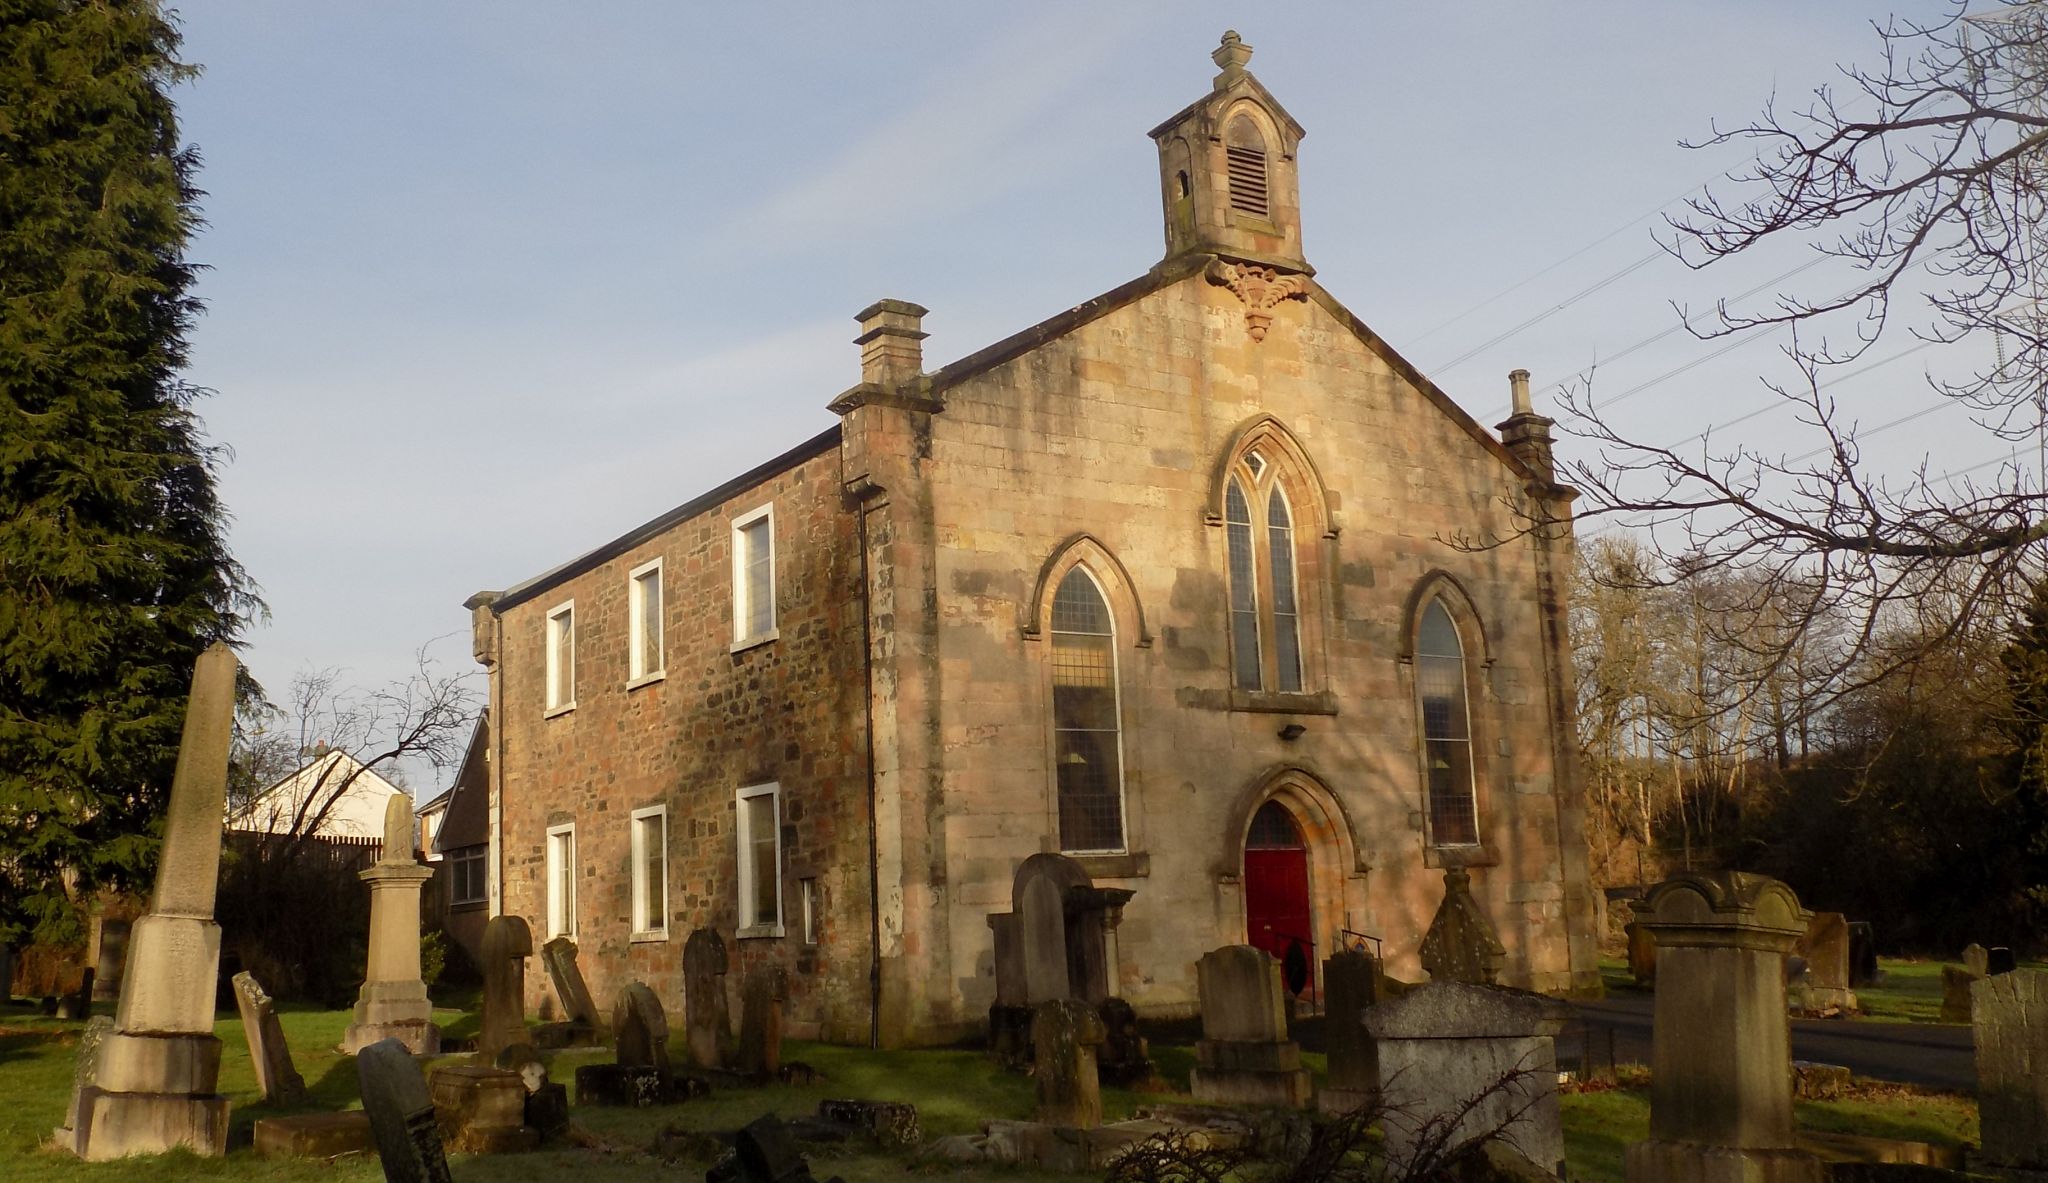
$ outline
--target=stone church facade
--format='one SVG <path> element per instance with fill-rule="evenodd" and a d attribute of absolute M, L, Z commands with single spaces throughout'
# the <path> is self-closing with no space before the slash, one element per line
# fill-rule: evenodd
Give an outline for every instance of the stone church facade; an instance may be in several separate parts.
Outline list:
<path fill-rule="evenodd" d="M 861 381 L 829 403 L 839 425 L 638 529 L 525 583 L 469 601 L 494 721 L 489 759 L 492 910 L 527 916 L 537 937 L 573 935 L 600 999 L 637 978 L 680 1005 L 682 942 L 698 927 L 721 933 L 739 975 L 764 961 L 788 968 L 793 1031 L 891 1045 L 953 1039 L 981 1027 L 995 993 L 989 913 L 1008 911 L 1015 868 L 1041 850 L 1071 853 L 1101 885 L 1135 891 L 1114 934 L 1115 981 L 1141 1014 L 1189 1013 L 1201 954 L 1237 942 L 1309 956 L 1375 938 L 1395 975 L 1418 979 L 1417 947 L 1443 892 L 1443 867 L 1463 866 L 1507 950 L 1503 981 L 1550 992 L 1595 987 L 1597 975 L 1565 622 L 1571 492 L 1553 481 L 1548 430 L 1517 374 L 1514 417 L 1489 432 L 1391 349 L 1319 284 L 1302 251 L 1296 168 L 1302 130 L 1245 67 L 1250 48 L 1227 35 L 1211 91 L 1156 129 L 1167 253 L 1148 274 L 946 367 L 924 368 L 919 306 L 885 299 L 860 314 Z M 528 975 L 536 1009 L 547 1010 L 543 975 Z"/>

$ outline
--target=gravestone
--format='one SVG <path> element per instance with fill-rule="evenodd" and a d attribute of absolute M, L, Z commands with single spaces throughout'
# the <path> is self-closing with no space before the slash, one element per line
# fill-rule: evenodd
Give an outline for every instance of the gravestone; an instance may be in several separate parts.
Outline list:
<path fill-rule="evenodd" d="M 530 1150 L 538 1145 L 540 1133 L 525 1122 L 528 1091 L 518 1072 L 481 1064 L 444 1065 L 433 1070 L 428 1085 L 443 1146 L 465 1153 L 501 1154 Z"/>
<path fill-rule="evenodd" d="M 2048 970 L 2015 970 L 1982 978 L 1973 985 L 1973 1020 L 1981 1151 L 1973 1166 L 1984 1165 L 2018 1172 L 2048 1172 Z"/>
<path fill-rule="evenodd" d="M 232 739 L 238 663 L 230 647 L 217 641 L 197 658 L 165 820 L 157 877 L 148 913 L 133 924 L 129 942 L 127 988 L 122 991 L 113 1027 L 93 1048 L 92 1082 L 81 1091 L 71 1125 L 57 1131 L 56 1144 L 83 1158 L 97 1160 L 185 1147 L 205 1156 L 224 1153 L 229 1104 L 217 1091 L 221 1044 L 212 1031 L 221 932 L 212 917 L 219 872 L 229 751 Z"/>
<path fill-rule="evenodd" d="M 1974 974 L 1966 968 L 1944 965 L 1942 971 L 1943 999 L 1940 1014 L 1941 1021 L 1948 1023 L 1972 1023 L 1973 985 L 1982 979 L 1982 975 Z"/>
<path fill-rule="evenodd" d="M 1503 1143 L 1545 1171 L 1564 1176 L 1564 1151 L 1554 1038 L 1572 1013 L 1569 1004 L 1537 994 L 1495 986 L 1432 981 L 1373 1007 L 1362 1018 L 1367 1033 L 1377 1044 L 1380 1099 L 1386 1107 L 1382 1122 L 1390 1158 L 1405 1166 L 1447 1124 L 1458 1141 L 1498 1129 Z"/>
<path fill-rule="evenodd" d="M 91 995 L 94 1000 L 111 1001 L 118 999 L 125 972 L 127 947 L 133 921 L 123 918 L 109 918 L 102 916 L 95 918 L 94 940 L 97 950 L 94 967 L 95 975 Z"/>
<path fill-rule="evenodd" d="M 595 1032 L 598 1024 L 598 1014 L 577 961 L 578 950 L 574 941 L 565 936 L 557 936 L 542 946 L 542 959 L 548 971 L 552 986 L 569 1023 L 588 1032 Z"/>
<path fill-rule="evenodd" d="M 1623 928 L 1627 941 L 1629 969 L 1633 981 L 1637 987 L 1648 987 L 1654 982 L 1656 957 L 1654 939 L 1647 928 L 1637 921 L 1632 920 Z"/>
<path fill-rule="evenodd" d="M 1853 989 L 1878 984 L 1880 973 L 1875 946 L 1873 926 L 1867 921 L 1855 921 L 1848 924 L 1849 951 L 1849 986 Z"/>
<path fill-rule="evenodd" d="M 994 974 L 996 994 L 989 1013 L 989 1050 L 994 1059 L 1005 1068 L 1020 1069 L 1029 1065 L 1031 1056 L 1030 1037 L 1031 1008 L 1024 1004 L 1024 966 L 1018 915 L 1013 911 L 987 914 L 986 921 L 992 932 Z"/>
<path fill-rule="evenodd" d="M 1084 1000 L 1064 999 L 1041 1003 L 1033 1009 L 1034 1071 L 1037 1096 L 1037 1120 L 1051 1126 L 1093 1130 L 1101 1125 L 1102 1115 L 1096 1050 L 1106 1034 L 1098 1012 Z"/>
<path fill-rule="evenodd" d="M 306 1084 L 294 1064 L 271 997 L 247 971 L 234 975 L 233 982 L 238 1008 L 256 1077 L 267 1103 L 280 1106 L 295 1104 L 306 1097 Z"/>
<path fill-rule="evenodd" d="M 80 1036 L 74 1068 L 73 1086 L 64 1126 L 59 1130 L 77 1130 L 84 1102 L 89 1098 L 89 1091 L 94 1089 L 99 1045 L 114 1029 L 114 1020 L 107 1016 L 94 1016 L 88 1020 Z"/>
<path fill-rule="evenodd" d="M 363 1047 L 356 1053 L 356 1066 L 364 1112 L 369 1115 L 373 1138 L 387 1183 L 452 1183 L 433 1101 L 419 1067 L 406 1044 L 394 1036 Z"/>
<path fill-rule="evenodd" d="M 1198 961 L 1198 988 L 1204 1038 L 1196 1046 L 1197 1064 L 1191 1074 L 1191 1088 L 1197 1100 L 1212 1103 L 1302 1107 L 1310 1100 L 1310 1075 L 1301 1065 L 1299 1046 L 1286 1037 L 1286 999 L 1278 960 L 1250 945 L 1235 945 L 1209 952 Z"/>
<path fill-rule="evenodd" d="M 1324 961 L 1326 1080 L 1318 1095 L 1318 1108 L 1331 1113 L 1349 1112 L 1370 1106 L 1378 1096 L 1380 1071 L 1377 1043 L 1365 1027 L 1365 1020 L 1378 1000 L 1380 968 L 1376 959 L 1363 951 L 1345 950 Z"/>
<path fill-rule="evenodd" d="M 1025 858 L 1013 876 L 1011 912 L 990 914 L 997 996 L 990 1012 L 990 1048 L 999 1060 L 1014 1067 L 1028 1061 L 1033 1044 L 1029 1029 L 1034 1006 L 1043 1001 L 1076 998 L 1098 1006 L 1119 994 L 1115 934 L 1133 891 L 1097 887 L 1078 861 L 1063 854 L 1041 853 Z"/>
<path fill-rule="evenodd" d="M 664 1009 L 655 993 L 642 982 L 630 982 L 620 993 L 613 1010 L 613 1029 L 617 1064 L 627 1067 L 653 1069 L 665 1079 L 673 1075 L 668 1046 L 669 1032 Z"/>
<path fill-rule="evenodd" d="M 81 973 L 77 987 L 60 997 L 58 1017 L 67 1020 L 84 1020 L 90 1017 L 96 977 L 96 970 L 88 966 Z"/>
<path fill-rule="evenodd" d="M 734 1135 L 734 1149 L 705 1172 L 706 1183 L 815 1183 L 808 1164 L 787 1128 L 775 1114 L 769 1113 L 748 1124 Z"/>
<path fill-rule="evenodd" d="M 1479 984 L 1494 984 L 1506 951 L 1472 894 L 1468 870 L 1454 865 L 1444 871 L 1444 896 L 1421 943 L 1419 952 L 1422 966 L 1434 981 L 1455 981 Z"/>
<path fill-rule="evenodd" d="M 725 1067 L 725 1050 L 731 1036 L 724 980 L 729 968 L 725 946 L 718 934 L 710 929 L 697 929 L 686 939 L 683 956 L 685 986 L 686 1038 L 692 1062 L 700 1068 L 717 1069 Z"/>
<path fill-rule="evenodd" d="M 1118 1087 L 1130 1087 L 1152 1080 L 1156 1075 L 1156 1067 L 1150 1058 L 1148 1042 L 1142 1034 L 1134 1008 L 1124 999 L 1112 997 L 1096 1006 L 1105 1034 L 1098 1056 L 1098 1071 L 1102 1081 Z"/>
<path fill-rule="evenodd" d="M 1787 1018 L 1783 963 L 1811 919 L 1785 884 L 1760 875 L 1724 871 L 1682 874 L 1651 889 L 1641 918 L 1658 942 L 1658 969 L 1654 1017 L 1650 1138 L 1626 1147 L 1626 1172 L 1629 1183 L 1665 1183 L 1670 1180 L 1740 1179 L 1755 1183 L 1820 1183 L 1826 1172 L 1819 1159 L 1797 1147 L 1793 1125 L 1790 1032 Z"/>
<path fill-rule="evenodd" d="M 416 1054 L 429 1055 L 439 1052 L 439 1030 L 431 1023 L 431 1006 L 421 972 L 421 890 L 434 871 L 414 858 L 415 821 L 409 796 L 396 792 L 387 800 L 380 860 L 357 875 L 371 890 L 370 927 L 366 976 L 341 1048 L 349 1055 L 386 1038 L 398 1038 Z"/>
<path fill-rule="evenodd" d="M 1806 977 L 1799 990 L 1800 1000 L 1805 1010 L 1826 1013 L 1853 1011 L 1856 1005 L 1854 995 L 1850 988 L 1850 939 L 1847 919 L 1839 912 L 1815 912 L 1795 948 L 1795 954 L 1806 961 Z"/>
<path fill-rule="evenodd" d="M 757 965 L 748 973 L 742 989 L 741 1020 L 734 1067 L 740 1073 L 750 1076 L 770 1076 L 780 1068 L 784 1007 L 787 991 L 787 973 L 781 966 Z"/>
<path fill-rule="evenodd" d="M 526 921 L 519 916 L 503 915 L 491 918 L 485 925 L 481 943 L 483 979 L 482 1011 L 478 1050 L 486 1058 L 496 1057 L 503 1049 L 529 1041 L 525 1021 L 524 980 L 525 959 L 532 954 L 531 931 Z"/>
<path fill-rule="evenodd" d="M 1977 978 L 1987 976 L 1989 971 L 1989 951 L 1979 943 L 1972 942 L 1964 947 L 1961 953 L 1961 958 L 1965 969 Z"/>
<path fill-rule="evenodd" d="M 1996 946 L 1987 950 L 1985 976 L 1994 976 L 2013 972 L 2017 967 L 2016 956 L 2011 948 L 2004 946 Z"/>

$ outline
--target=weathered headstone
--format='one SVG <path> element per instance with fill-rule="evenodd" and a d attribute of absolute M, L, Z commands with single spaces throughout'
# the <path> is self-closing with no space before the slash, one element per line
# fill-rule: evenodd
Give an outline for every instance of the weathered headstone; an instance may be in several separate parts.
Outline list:
<path fill-rule="evenodd" d="M 2016 956 L 2011 948 L 2004 946 L 1994 946 L 1987 951 L 1985 976 L 1994 976 L 2013 972 L 2017 967 Z"/>
<path fill-rule="evenodd" d="M 547 968 L 553 988 L 569 1023 L 593 1032 L 598 1024 L 598 1013 L 577 961 L 578 950 L 574 941 L 565 936 L 557 936 L 542 946 L 542 959 Z"/>
<path fill-rule="evenodd" d="M 993 966 L 996 994 L 989 1014 L 989 1051 L 999 1064 L 1015 1070 L 1030 1063 L 1030 1008 L 1025 1003 L 1023 944 L 1018 913 L 1012 912 L 987 914 L 986 921 L 992 932 Z"/>
<path fill-rule="evenodd" d="M 62 1130 L 77 1130 L 84 1102 L 89 1098 L 89 1091 L 94 1089 L 99 1045 L 114 1029 L 114 1020 L 107 1016 L 94 1016 L 88 1020 L 80 1036 L 74 1070 L 73 1086 L 64 1126 L 60 1130 L 60 1143 Z"/>
<path fill-rule="evenodd" d="M 1640 921 L 1651 928 L 1659 950 L 1654 1022 L 1650 1138 L 1626 1147 L 1626 1173 L 1630 1183 L 1739 1178 L 1757 1183 L 1819 1183 L 1826 1175 L 1819 1159 L 1799 1149 L 1794 1139 L 1790 1042 L 1783 971 L 1784 960 L 1806 928 L 1809 917 L 1788 886 L 1763 876 L 1734 872 L 1682 874 L 1651 889 Z"/>
<path fill-rule="evenodd" d="M 2048 970 L 2013 970 L 1987 977 L 1973 984 L 1973 1019 L 1982 1163 L 2007 1170 L 2048 1172 Z"/>
<path fill-rule="evenodd" d="M 526 921 L 519 916 L 503 915 L 491 918 L 485 925 L 481 944 L 484 985 L 478 1051 L 486 1057 L 495 1057 L 506 1048 L 528 1042 L 525 1019 L 524 976 L 525 959 L 532 954 L 531 931 Z"/>
<path fill-rule="evenodd" d="M 212 1032 L 221 930 L 212 920 L 220 860 L 229 750 L 232 740 L 238 661 L 226 643 L 214 643 L 197 659 L 167 812 L 158 873 L 149 912 L 133 924 L 129 945 L 127 988 L 121 994 L 114 1025 L 93 1051 L 92 1083 L 81 1092 L 72 1125 L 57 1132 L 58 1144 L 85 1159 L 98 1160 L 185 1147 L 205 1156 L 224 1153 L 229 1105 L 217 1091 L 220 1042 Z"/>
<path fill-rule="evenodd" d="M 734 1066 L 740 1073 L 751 1076 L 765 1076 L 774 1074 L 781 1066 L 784 1008 L 787 992 L 787 973 L 781 966 L 759 965 L 748 973 L 742 989 L 741 1022 Z"/>
<path fill-rule="evenodd" d="M 360 1109 L 341 1112 L 298 1114 L 257 1119 L 253 1128 L 253 1147 L 260 1157 L 330 1159 L 345 1154 L 376 1151 L 370 1117 Z"/>
<path fill-rule="evenodd" d="M 914 1105 L 906 1102 L 880 1101 L 860 1099 L 830 1099 L 819 1102 L 816 1113 L 820 1119 L 840 1125 L 865 1131 L 884 1147 L 892 1149 L 915 1148 L 923 1143 L 918 1113 Z"/>
<path fill-rule="evenodd" d="M 389 1037 L 360 1049 L 355 1057 L 363 1110 L 369 1115 L 373 1137 L 387 1183 L 452 1183 L 433 1101 L 419 1067 L 404 1041 Z"/>
<path fill-rule="evenodd" d="M 295 1066 L 271 998 L 251 974 L 245 971 L 234 975 L 233 982 L 238 1008 L 256 1077 L 266 1102 L 273 1105 L 291 1105 L 305 1098 L 306 1083 Z"/>
<path fill-rule="evenodd" d="M 1377 1043 L 1366 1029 L 1365 1018 L 1378 1000 L 1380 969 L 1378 961 L 1364 951 L 1344 950 L 1325 960 L 1323 968 L 1327 1078 L 1317 1097 L 1319 1108 L 1327 1112 L 1349 1112 L 1370 1106 L 1378 1096 L 1380 1070 Z"/>
<path fill-rule="evenodd" d="M 1034 1008 L 1040 1003 L 1072 996 L 1068 957 L 1064 903 L 1061 885 L 1051 876 L 1030 877 L 1017 902 L 1025 976 L 1025 1004 Z"/>
<path fill-rule="evenodd" d="M 1637 921 L 1633 920 L 1624 927 L 1627 943 L 1629 968 L 1632 980 L 1639 987 L 1647 987 L 1654 982 L 1655 974 L 1656 952 L 1654 941 L 1647 928 Z"/>
<path fill-rule="evenodd" d="M 1014 874 L 1011 893 L 1012 911 L 988 916 L 993 939 L 996 998 L 990 1012 L 990 1047 L 998 1060 L 1012 1067 L 1028 1062 L 1031 1052 L 1030 1021 L 1036 1003 L 1074 997 L 1099 1006 L 1119 993 L 1115 934 L 1132 891 L 1096 887 L 1081 864 L 1069 856 L 1044 852 L 1024 859 Z"/>
<path fill-rule="evenodd" d="M 1503 945 L 1472 894 L 1469 871 L 1456 865 L 1444 871 L 1444 896 L 1419 947 L 1421 965 L 1433 980 L 1493 985 L 1506 954 Z"/>
<path fill-rule="evenodd" d="M 60 998 L 58 1017 L 69 1020 L 84 1020 L 90 1017 L 96 977 L 96 970 L 88 966 L 81 972 L 78 985 Z"/>
<path fill-rule="evenodd" d="M 1554 1039 L 1572 1012 L 1568 1004 L 1536 994 L 1495 986 L 1432 981 L 1366 1011 L 1362 1024 L 1377 1046 L 1380 1097 L 1386 1108 L 1382 1121 L 1391 1158 L 1404 1165 L 1448 1123 L 1453 1144 L 1497 1129 L 1506 1145 L 1545 1171 L 1564 1177 L 1564 1151 Z"/>
<path fill-rule="evenodd" d="M 1973 985 L 1982 979 L 1982 975 L 1973 973 L 1966 968 L 1944 965 L 1942 971 L 1943 999 L 1940 1014 L 1941 1021 L 1949 1023 L 1972 1023 Z"/>
<path fill-rule="evenodd" d="M 1096 1050 L 1103 1040 L 1104 1030 L 1099 1015 L 1091 1005 L 1075 998 L 1039 1003 L 1034 1009 L 1034 1078 L 1036 1082 L 1038 1121 L 1053 1126 L 1093 1130 L 1101 1125 L 1102 1114 Z"/>
<path fill-rule="evenodd" d="M 433 1054 L 439 1051 L 439 1030 L 431 1021 L 431 1006 L 421 972 L 421 890 L 434 871 L 414 858 L 415 822 L 410 800 L 404 793 L 395 793 L 387 801 L 382 852 L 377 863 L 357 874 L 371 888 L 370 929 L 366 976 L 341 1048 L 351 1054 L 385 1038 L 397 1038 L 417 1054 Z"/>
<path fill-rule="evenodd" d="M 1980 944 L 1973 942 L 1964 947 L 1961 953 L 1961 959 L 1965 968 L 1973 975 L 1979 978 L 1987 976 L 1989 969 L 1989 951 Z"/>
<path fill-rule="evenodd" d="M 1152 1079 L 1158 1074 L 1149 1054 L 1149 1045 L 1142 1033 L 1134 1008 L 1124 999 L 1111 997 L 1098 1004 L 1096 1009 L 1104 1027 L 1105 1035 L 1098 1057 L 1098 1070 L 1101 1080 L 1118 1087 L 1132 1087 Z"/>
<path fill-rule="evenodd" d="M 1879 981 L 1880 973 L 1875 945 L 1873 925 L 1867 921 L 1853 921 L 1848 923 L 1849 951 L 1849 985 L 1852 989 L 1874 985 Z"/>
<path fill-rule="evenodd" d="M 716 932 L 698 928 L 685 941 L 683 964 L 685 985 L 686 1037 L 692 1062 L 700 1068 L 717 1069 L 725 1066 L 725 1049 L 731 1037 L 724 980 L 729 968 L 725 946 Z"/>
<path fill-rule="evenodd" d="M 1196 1046 L 1197 1064 L 1190 1077 L 1195 1098 L 1212 1103 L 1302 1107 L 1308 1103 L 1311 1086 L 1308 1072 L 1301 1066 L 1299 1046 L 1286 1037 L 1286 999 L 1278 961 L 1265 952 L 1246 944 L 1211 951 L 1198 961 L 1198 988 L 1204 1038 Z"/>
<path fill-rule="evenodd" d="M 1800 989 L 1802 1005 L 1809 1011 L 1828 1013 L 1852 1011 L 1856 1006 L 1854 994 L 1850 989 L 1850 943 L 1848 922 L 1840 912 L 1815 912 L 1795 948 L 1795 953 L 1807 962 L 1806 977 Z"/>
<path fill-rule="evenodd" d="M 733 1151 L 706 1171 L 706 1183 L 814 1183 L 806 1161 L 786 1127 L 774 1113 L 768 1113 L 735 1133 Z"/>
<path fill-rule="evenodd" d="M 110 918 L 102 916 L 95 918 L 94 943 L 96 947 L 95 969 L 92 996 L 95 1000 L 112 1001 L 118 998 L 124 978 L 128 943 L 133 921 L 123 918 Z"/>
<path fill-rule="evenodd" d="M 668 1048 L 669 1032 L 664 1009 L 655 993 L 643 983 L 634 980 L 621 990 L 613 1010 L 613 1030 L 617 1064 L 630 1067 L 654 1069 L 666 1077 L 673 1072 Z"/>

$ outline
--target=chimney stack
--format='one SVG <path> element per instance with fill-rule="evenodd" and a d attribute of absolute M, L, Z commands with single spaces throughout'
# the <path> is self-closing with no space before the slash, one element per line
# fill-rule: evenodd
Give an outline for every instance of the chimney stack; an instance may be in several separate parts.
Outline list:
<path fill-rule="evenodd" d="M 1530 372 L 1526 369 L 1519 368 L 1510 372 L 1509 377 L 1511 386 L 1512 414 L 1518 416 L 1534 413 L 1529 387 Z"/>
<path fill-rule="evenodd" d="M 1555 481 L 1555 474 L 1551 431 L 1554 421 L 1535 413 L 1529 385 L 1530 371 L 1518 368 L 1509 373 L 1512 411 L 1509 418 L 1497 425 L 1501 440 L 1512 452 L 1546 481 Z"/>
<path fill-rule="evenodd" d="M 929 335 L 921 330 L 921 319 L 929 310 L 914 303 L 891 299 L 881 299 L 857 315 L 862 331 L 855 341 L 861 348 L 862 384 L 893 389 L 914 380 L 922 374 L 922 341 Z"/>

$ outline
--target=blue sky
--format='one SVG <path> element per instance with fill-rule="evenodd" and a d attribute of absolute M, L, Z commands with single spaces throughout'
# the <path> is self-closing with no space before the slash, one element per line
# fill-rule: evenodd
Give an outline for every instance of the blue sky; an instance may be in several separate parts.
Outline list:
<path fill-rule="evenodd" d="M 1218 35 L 1233 27 L 1256 49 L 1250 67 L 1308 130 L 1300 155 L 1305 248 L 1324 285 L 1487 423 L 1504 414 L 1506 370 L 1532 368 L 1539 389 L 1674 324 L 1670 302 L 1737 293 L 1785 269 L 1782 255 L 1696 276 L 1661 258 L 1454 367 L 1447 363 L 1645 257 L 1659 209 L 1740 159 L 1676 144 L 1831 78 L 1837 61 L 1873 56 L 1868 7 L 1849 3 L 1083 4 L 285 4 L 216 0 L 181 10 L 187 57 L 206 72 L 179 93 L 184 135 L 202 150 L 207 228 L 191 255 L 207 266 L 191 377 L 218 392 L 199 407 L 212 435 L 235 453 L 220 476 L 238 556 L 262 587 L 274 619 L 253 631 L 244 659 L 276 691 L 300 668 L 339 666 L 365 687 L 402 675 L 425 640 L 457 667 L 468 665 L 464 597 L 539 573 L 831 425 L 824 404 L 857 379 L 853 313 L 882 295 L 927 305 L 927 365 L 940 365 L 1140 274 L 1163 253 L 1151 126 L 1207 90 Z M 1661 382 L 1626 404 L 1624 427 L 1683 434 L 1770 400 L 1757 381 L 1777 358 L 1760 342 Z M 2008 449 L 1945 410 L 1870 445 L 1879 466 L 1964 466 Z M 1920 367 L 1932 351 L 1841 386 L 1842 403 L 1873 423 L 1927 403 Z M 1600 371 L 1610 392 L 1656 378 L 1715 349 L 1678 334 Z M 1750 425 L 1764 442 L 1792 439 L 1783 414 Z"/>

